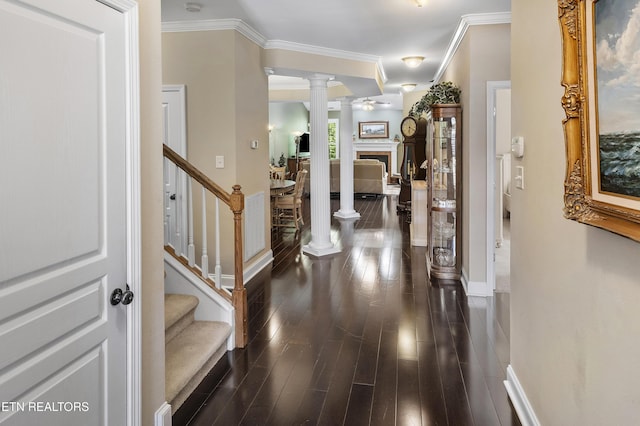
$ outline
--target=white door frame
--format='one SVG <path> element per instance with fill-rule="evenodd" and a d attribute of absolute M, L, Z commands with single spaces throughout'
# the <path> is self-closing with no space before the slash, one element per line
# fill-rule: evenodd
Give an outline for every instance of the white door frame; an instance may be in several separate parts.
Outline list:
<path fill-rule="evenodd" d="M 97 0 L 123 14 L 126 30 L 125 39 L 127 55 L 127 67 L 125 71 L 126 91 L 126 166 L 127 240 L 127 282 L 135 296 L 127 311 L 127 364 L 126 368 L 127 382 L 127 426 L 135 426 L 142 424 L 141 407 L 141 396 L 142 342 L 141 297 L 142 293 L 141 282 L 141 249 L 142 245 L 141 234 L 141 198 L 140 175 L 140 100 L 139 61 L 139 33 L 138 2 L 130 0 Z M 110 372 L 110 374 L 121 374 L 121 372 Z"/>
<path fill-rule="evenodd" d="M 169 134 L 165 135 L 167 145 L 184 158 L 187 159 L 187 133 L 186 110 L 186 85 L 163 85 L 163 104 L 164 102 L 164 93 L 172 93 L 177 94 L 178 99 L 170 109 L 174 107 L 178 111 L 179 117 L 179 136 L 175 139 Z M 188 189 L 187 180 L 184 173 L 173 177 L 175 178 L 176 210 L 180 213 L 175 217 L 177 227 L 179 228 L 181 239 L 175 249 L 177 253 L 182 255 L 187 256 L 188 238 Z M 164 124 L 165 131 L 171 123 L 168 117 L 165 114 Z M 169 164 L 167 159 L 164 164 Z M 165 193 L 165 203 L 167 202 Z M 168 102 L 172 104 L 175 102 Z"/>
<path fill-rule="evenodd" d="M 487 245 L 486 252 L 486 273 L 487 295 L 492 296 L 496 286 L 495 279 L 495 184 L 496 128 L 496 94 L 498 90 L 511 88 L 511 81 L 487 81 L 487 137 L 486 174 L 487 180 L 486 185 L 487 191 L 486 232 L 486 241 Z"/>

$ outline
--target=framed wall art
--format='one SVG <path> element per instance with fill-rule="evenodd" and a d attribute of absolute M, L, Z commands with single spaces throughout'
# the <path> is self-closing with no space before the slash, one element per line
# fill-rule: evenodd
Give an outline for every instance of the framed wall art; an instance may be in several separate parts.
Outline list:
<path fill-rule="evenodd" d="M 380 138 L 389 139 L 388 121 L 370 121 L 368 122 L 359 122 L 359 139 L 367 139 Z"/>
<path fill-rule="evenodd" d="M 564 215 L 569 219 L 608 230 L 640 242 L 640 116 L 637 107 L 640 96 L 640 68 L 635 57 L 637 53 L 634 37 L 639 37 L 634 24 L 640 17 L 640 0 L 558 0 L 559 16 L 562 37 L 563 59 L 561 83 L 565 87 L 561 102 L 566 115 L 563 121 L 567 157 L 564 196 Z"/>

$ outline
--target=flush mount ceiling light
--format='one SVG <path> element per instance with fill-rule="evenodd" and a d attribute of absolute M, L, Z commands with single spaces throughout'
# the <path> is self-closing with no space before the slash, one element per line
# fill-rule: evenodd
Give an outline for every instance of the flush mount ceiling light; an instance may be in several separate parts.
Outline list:
<path fill-rule="evenodd" d="M 405 64 L 406 65 L 411 68 L 415 68 L 419 66 L 425 58 L 422 56 L 409 56 L 411 57 L 406 57 L 402 58 L 402 60 Z"/>
<path fill-rule="evenodd" d="M 416 84 L 414 83 L 407 83 L 405 84 L 401 84 L 401 87 L 404 92 L 408 92 L 412 91 L 416 88 Z"/>
<path fill-rule="evenodd" d="M 189 3 L 185 3 L 185 9 L 190 12 L 198 12 L 201 10 L 202 6 L 202 5 L 198 3 L 188 2 Z"/>
<path fill-rule="evenodd" d="M 418 7 L 422 7 L 426 4 L 426 0 L 415 0 L 415 2 Z"/>

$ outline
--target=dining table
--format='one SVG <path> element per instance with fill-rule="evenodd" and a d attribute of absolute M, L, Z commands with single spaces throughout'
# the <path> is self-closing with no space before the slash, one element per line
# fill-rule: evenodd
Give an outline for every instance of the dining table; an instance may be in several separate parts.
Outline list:
<path fill-rule="evenodd" d="M 296 182 L 294 180 L 278 179 L 270 179 L 270 193 L 272 197 L 284 194 L 293 191 Z"/>

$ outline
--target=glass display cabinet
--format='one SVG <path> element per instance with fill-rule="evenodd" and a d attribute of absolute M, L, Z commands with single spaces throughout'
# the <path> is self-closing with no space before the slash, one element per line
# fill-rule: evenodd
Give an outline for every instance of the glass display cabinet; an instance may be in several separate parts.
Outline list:
<path fill-rule="evenodd" d="M 428 219 L 429 239 L 427 255 L 427 267 L 430 278 L 460 280 L 461 266 L 461 236 L 461 157 L 461 105 L 455 104 L 431 105 L 428 117 L 427 142 L 428 174 Z"/>

